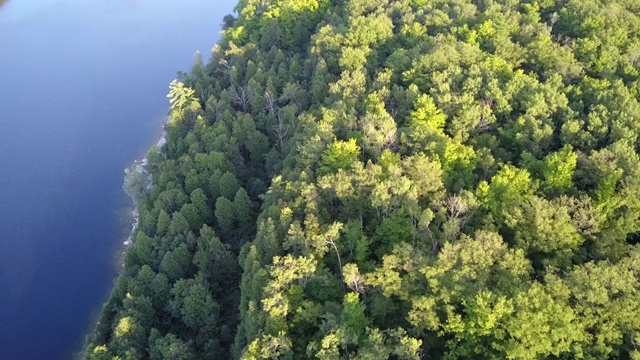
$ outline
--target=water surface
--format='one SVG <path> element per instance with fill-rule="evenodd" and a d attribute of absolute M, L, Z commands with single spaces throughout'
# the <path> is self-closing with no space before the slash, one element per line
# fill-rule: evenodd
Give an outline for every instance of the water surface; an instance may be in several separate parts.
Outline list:
<path fill-rule="evenodd" d="M 91 329 L 101 305 L 106 299 L 117 270 L 113 260 L 120 246 L 122 231 L 115 213 L 127 203 L 121 191 L 123 168 L 146 151 L 155 141 L 165 114 L 167 86 L 178 70 L 188 70 L 193 62 L 193 53 L 199 49 L 206 57 L 217 38 L 222 17 L 233 10 L 236 0 L 184 0 L 178 1 L 134 0 L 12 0 L 0 5 L 0 359 L 68 359 L 81 348 L 84 334 Z"/>

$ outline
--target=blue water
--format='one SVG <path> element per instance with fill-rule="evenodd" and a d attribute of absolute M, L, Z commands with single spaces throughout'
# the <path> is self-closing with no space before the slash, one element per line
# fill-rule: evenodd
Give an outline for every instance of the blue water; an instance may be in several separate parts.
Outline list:
<path fill-rule="evenodd" d="M 90 330 L 117 274 L 116 255 L 122 241 L 122 226 L 116 213 L 127 204 L 121 189 L 123 168 L 142 155 L 155 141 L 167 108 L 166 98 L 167 86 L 179 70 L 190 70 L 195 50 L 201 50 L 206 62 L 210 49 L 217 39 L 222 17 L 233 10 L 236 0 L 11 0 L 0 7 L 0 359 L 68 359 L 81 348 L 84 336 Z"/>

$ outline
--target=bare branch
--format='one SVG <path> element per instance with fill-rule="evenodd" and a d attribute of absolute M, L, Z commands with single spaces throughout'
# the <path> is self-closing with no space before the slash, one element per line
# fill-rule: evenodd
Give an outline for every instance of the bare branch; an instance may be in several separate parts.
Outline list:
<path fill-rule="evenodd" d="M 252 89 L 246 85 L 244 86 L 232 86 L 229 92 L 231 99 L 237 107 L 238 106 L 244 112 L 248 112 L 249 102 L 252 93 Z"/>
<path fill-rule="evenodd" d="M 284 142 L 286 138 L 289 128 L 285 122 L 285 118 L 281 109 L 277 109 L 276 114 L 277 122 L 274 126 L 273 133 L 277 138 L 279 142 L 281 150 L 284 149 Z"/>

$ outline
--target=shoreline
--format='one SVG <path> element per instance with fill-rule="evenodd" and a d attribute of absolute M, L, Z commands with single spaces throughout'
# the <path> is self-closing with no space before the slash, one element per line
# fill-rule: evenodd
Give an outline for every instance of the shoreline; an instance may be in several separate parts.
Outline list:
<path fill-rule="evenodd" d="M 134 238 L 139 226 L 140 220 L 140 214 L 139 207 L 135 200 L 129 196 L 128 196 L 132 204 L 132 208 L 129 214 L 129 219 L 130 229 L 127 237 L 122 243 L 122 248 L 120 252 L 120 262 L 122 267 L 124 267 L 124 255 L 128 248 L 132 246 L 134 242 Z M 146 176 L 145 193 L 149 194 L 152 188 L 153 176 L 149 172 L 147 167 L 148 165 L 148 159 L 146 154 L 143 158 L 135 160 L 127 169 L 129 169 L 136 174 L 142 174 Z M 161 150 L 163 146 L 167 143 L 167 132 L 165 126 L 168 120 L 167 118 L 162 126 L 162 133 L 160 137 L 152 147 L 154 146 Z"/>

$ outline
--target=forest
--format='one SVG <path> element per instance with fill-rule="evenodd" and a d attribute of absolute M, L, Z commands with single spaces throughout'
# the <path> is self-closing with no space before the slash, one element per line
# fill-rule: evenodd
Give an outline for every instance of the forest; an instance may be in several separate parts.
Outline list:
<path fill-rule="evenodd" d="M 140 223 L 133 245 L 126 251 L 125 264 L 94 330 L 86 339 L 85 359 L 640 359 L 640 2 L 633 0 L 242 0 L 223 22 L 223 37 L 205 63 L 198 53 L 192 69 L 170 84 L 166 146 L 151 148 L 148 158 L 154 186 L 128 188 L 140 210 Z"/>

